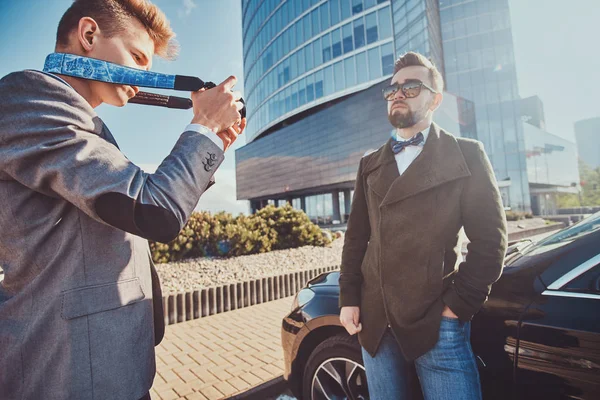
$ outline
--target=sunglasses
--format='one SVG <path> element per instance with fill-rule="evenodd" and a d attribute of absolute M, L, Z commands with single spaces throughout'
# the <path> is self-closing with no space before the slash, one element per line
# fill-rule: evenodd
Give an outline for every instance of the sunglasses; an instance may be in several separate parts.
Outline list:
<path fill-rule="evenodd" d="M 421 92 L 422 86 L 434 93 L 439 93 L 424 83 L 420 81 L 416 80 L 406 81 L 406 82 L 402 84 L 395 83 L 386 87 L 382 90 L 383 96 L 387 101 L 393 101 L 397 92 L 401 90 L 403 94 L 406 98 L 413 98 L 418 96 Z"/>

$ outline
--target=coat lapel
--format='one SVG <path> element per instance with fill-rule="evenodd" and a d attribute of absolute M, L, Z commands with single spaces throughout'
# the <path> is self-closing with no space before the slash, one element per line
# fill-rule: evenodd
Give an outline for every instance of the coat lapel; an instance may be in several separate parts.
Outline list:
<path fill-rule="evenodd" d="M 380 207 L 395 203 L 443 184 L 454 180 L 470 176 L 470 172 L 456 138 L 440 129 L 436 124 L 432 124 L 423 150 L 407 169 L 400 177 L 390 144 L 391 138 L 386 144 L 372 159 L 365 170 L 368 174 L 367 183 L 373 191 L 383 198 Z"/>
<path fill-rule="evenodd" d="M 384 198 L 394 181 L 400 177 L 394 155 L 391 149 L 391 144 L 392 138 L 390 138 L 383 147 L 380 148 L 370 159 L 366 165 L 363 173 L 367 176 L 367 183 L 374 192 L 382 198 Z"/>

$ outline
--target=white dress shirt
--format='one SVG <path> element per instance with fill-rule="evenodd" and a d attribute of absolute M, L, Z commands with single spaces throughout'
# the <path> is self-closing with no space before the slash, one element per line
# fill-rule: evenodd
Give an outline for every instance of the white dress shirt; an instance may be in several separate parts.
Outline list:
<path fill-rule="evenodd" d="M 395 155 L 395 159 L 397 164 L 398 170 L 401 176 L 422 151 L 424 145 L 427 139 L 428 135 L 428 129 L 422 132 L 424 140 L 420 145 L 414 146 L 407 146 L 400 152 Z M 395 129 L 392 133 L 392 137 L 396 140 L 403 141 L 409 140 L 412 138 L 405 139 L 396 135 Z"/>
<path fill-rule="evenodd" d="M 184 131 L 193 131 L 202 134 L 207 137 L 216 145 L 222 150 L 224 150 L 224 144 L 222 140 L 218 135 L 208 128 L 200 124 L 188 124 Z"/>

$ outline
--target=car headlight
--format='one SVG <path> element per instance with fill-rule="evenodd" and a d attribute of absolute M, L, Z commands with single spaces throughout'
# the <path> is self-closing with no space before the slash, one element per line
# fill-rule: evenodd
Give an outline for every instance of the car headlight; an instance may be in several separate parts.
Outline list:
<path fill-rule="evenodd" d="M 292 305 L 292 311 L 293 311 L 303 306 L 309 302 L 315 296 L 315 292 L 312 289 L 308 288 L 302 288 L 295 296 Z"/>

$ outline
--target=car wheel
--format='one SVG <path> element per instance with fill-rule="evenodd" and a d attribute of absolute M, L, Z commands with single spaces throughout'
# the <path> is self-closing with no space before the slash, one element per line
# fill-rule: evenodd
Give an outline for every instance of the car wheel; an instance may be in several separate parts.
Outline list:
<path fill-rule="evenodd" d="M 304 400 L 318 400 L 339 399 L 358 400 L 369 399 L 365 371 L 363 365 L 361 350 L 357 338 L 346 335 L 338 335 L 326 339 L 313 350 L 306 364 L 303 375 L 302 392 Z"/>

